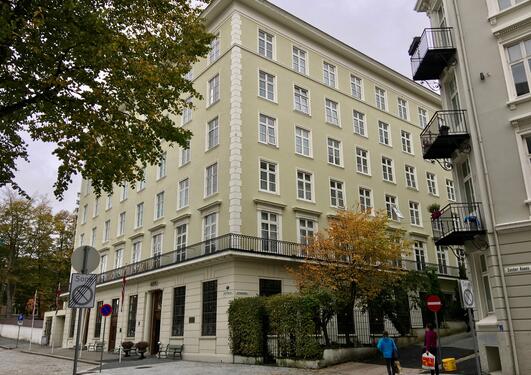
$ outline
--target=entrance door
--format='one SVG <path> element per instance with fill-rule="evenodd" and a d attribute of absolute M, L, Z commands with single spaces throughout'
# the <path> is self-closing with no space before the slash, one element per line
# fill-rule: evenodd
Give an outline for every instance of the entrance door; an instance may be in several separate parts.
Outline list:
<path fill-rule="evenodd" d="M 153 300 L 152 309 L 151 336 L 151 347 L 150 352 L 153 356 L 153 354 L 157 354 L 159 350 L 158 343 L 160 339 L 160 327 L 161 319 L 162 297 L 162 290 L 157 290 L 152 292 L 152 302 Z"/>
<path fill-rule="evenodd" d="M 83 346 L 86 346 L 88 339 L 88 328 L 90 320 L 90 315 L 91 309 L 85 309 L 86 313 L 85 314 L 84 325 L 84 329 L 82 342 Z"/>
<path fill-rule="evenodd" d="M 112 352 L 113 351 L 116 345 L 117 322 L 118 318 L 119 299 L 113 299 L 112 302 L 112 311 L 110 323 L 108 352 Z"/>

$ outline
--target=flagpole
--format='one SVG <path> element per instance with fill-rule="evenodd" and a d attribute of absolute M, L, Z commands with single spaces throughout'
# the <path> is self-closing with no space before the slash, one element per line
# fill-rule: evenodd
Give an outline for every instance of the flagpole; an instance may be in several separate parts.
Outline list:
<path fill-rule="evenodd" d="M 54 335 L 55 327 L 57 315 L 59 307 L 60 286 L 60 283 L 59 282 L 56 290 L 55 293 L 55 301 L 56 309 L 54 317 L 52 317 L 52 323 L 50 339 L 51 343 L 51 354 L 53 354 L 54 350 L 54 339 L 53 341 Z"/>
<path fill-rule="evenodd" d="M 32 321 L 31 331 L 30 332 L 29 351 L 31 351 L 32 343 L 33 332 L 34 324 L 35 312 L 37 301 L 37 289 L 36 289 L 33 301 Z"/>
<path fill-rule="evenodd" d="M 122 291 L 121 296 L 120 313 L 124 312 L 123 311 L 123 308 L 125 295 L 126 275 L 126 270 L 124 267 L 124 271 L 122 279 Z M 120 330 L 120 335 L 119 356 L 119 363 L 123 362 L 122 361 L 122 350 L 123 330 L 123 314 L 119 314 L 121 315 Z"/>

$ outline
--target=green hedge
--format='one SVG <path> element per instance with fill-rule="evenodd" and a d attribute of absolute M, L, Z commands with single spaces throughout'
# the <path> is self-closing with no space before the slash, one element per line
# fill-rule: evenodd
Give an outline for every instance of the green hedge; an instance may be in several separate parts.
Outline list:
<path fill-rule="evenodd" d="M 253 357 L 261 357 L 267 354 L 267 316 L 265 306 L 265 298 L 261 297 L 251 297 L 249 298 L 241 298 L 231 301 L 228 311 L 229 316 L 228 320 L 230 345 L 231 350 L 234 355 L 248 356 Z"/>

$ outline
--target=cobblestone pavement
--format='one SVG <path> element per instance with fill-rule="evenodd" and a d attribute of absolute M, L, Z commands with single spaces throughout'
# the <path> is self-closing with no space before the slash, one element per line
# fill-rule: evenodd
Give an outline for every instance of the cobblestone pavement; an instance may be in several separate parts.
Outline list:
<path fill-rule="evenodd" d="M 19 351 L 0 349 L 0 375 L 25 375 L 29 374 L 42 375 L 63 375 L 72 374 L 73 368 L 73 362 L 69 360 L 65 360 L 37 355 L 23 353 Z M 88 370 L 95 366 L 79 363 L 78 368 L 79 372 Z"/>

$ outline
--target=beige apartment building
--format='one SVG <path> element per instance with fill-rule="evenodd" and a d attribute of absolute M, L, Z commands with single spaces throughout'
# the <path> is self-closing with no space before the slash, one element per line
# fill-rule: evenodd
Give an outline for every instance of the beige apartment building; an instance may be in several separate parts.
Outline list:
<path fill-rule="evenodd" d="M 205 97 L 174 122 L 194 132 L 188 149 L 168 148 L 164 159 L 157 165 L 146 168 L 146 179 L 135 186 L 120 186 L 108 197 L 96 197 L 84 180 L 80 195 L 76 245 L 93 245 L 101 254 L 97 293 L 98 305 L 109 303 L 116 307 L 105 332 L 105 348 L 111 350 L 124 340 L 149 342 L 154 353 L 157 342 L 168 343 L 170 339 L 184 344 L 183 358 L 216 361 L 233 361 L 228 344 L 227 307 L 232 298 L 296 291 L 296 284 L 285 267 L 304 261 L 301 245 L 307 237 L 327 227 L 328 219 L 343 209 L 369 208 L 387 211 L 393 227 L 403 229 L 414 244 L 403 265 L 410 269 L 422 269 L 432 264 L 439 272 L 443 286 L 452 299 L 463 258 L 461 249 L 435 248 L 428 206 L 437 202 L 441 207 L 456 199 L 451 173 L 423 158 L 419 134 L 440 107 L 440 96 L 264 0 L 239 1 L 216 0 L 203 12 L 209 30 L 217 35 L 208 58 L 196 63 L 188 77 Z M 93 309 L 83 318 L 83 342 L 102 340 L 102 317 Z M 58 316 L 58 345 L 72 346 L 75 326 L 71 311 L 62 311 Z M 119 307 L 124 272 L 127 278 L 123 311 Z M 412 326 L 422 327 L 421 313 L 412 314 Z"/>
<path fill-rule="evenodd" d="M 475 1 L 439 0 L 418 0 L 415 11 L 428 13 L 433 28 L 424 30 L 421 37 L 415 39 L 410 50 L 414 80 L 439 80 L 444 110 L 434 114 L 421 136 L 424 159 L 446 160 L 452 164 L 457 200 L 443 209 L 440 217 L 432 223 L 436 244 L 453 247 L 464 245 L 476 296 L 475 316 L 482 371 L 493 374 L 527 374 L 531 371 L 531 252 L 531 0 L 481 0 Z"/>

